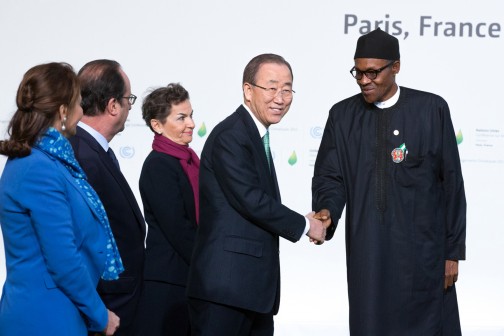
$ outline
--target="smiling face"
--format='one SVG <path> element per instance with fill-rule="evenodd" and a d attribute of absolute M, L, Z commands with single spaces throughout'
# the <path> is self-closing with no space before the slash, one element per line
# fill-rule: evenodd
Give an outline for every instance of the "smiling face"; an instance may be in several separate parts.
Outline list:
<path fill-rule="evenodd" d="M 172 105 L 170 114 L 165 119 L 164 123 L 156 119 L 151 119 L 151 126 L 156 133 L 161 134 L 176 143 L 182 145 L 188 145 L 192 140 L 193 131 L 195 126 L 192 116 L 193 112 L 191 104 L 189 100 L 186 100 L 180 103 Z"/>
<path fill-rule="evenodd" d="M 292 90 L 292 75 L 289 69 L 285 64 L 269 63 L 263 63 L 260 67 L 255 77 L 255 83 L 243 83 L 245 103 L 258 120 L 266 127 L 279 122 L 288 111 L 292 101 L 292 97 L 286 99 L 280 90 Z M 277 89 L 277 94 L 272 97 L 264 88 L 270 89 L 272 88 Z"/>
<path fill-rule="evenodd" d="M 381 102 L 385 101 L 393 96 L 397 90 L 397 86 L 395 82 L 395 75 L 400 71 L 400 62 L 396 61 L 390 66 L 382 70 L 375 79 L 371 80 L 364 75 L 357 83 L 361 89 L 362 94 L 366 102 L 370 103 Z M 364 72 L 370 70 L 377 70 L 388 64 L 389 60 L 369 58 L 355 58 L 355 69 Z"/>

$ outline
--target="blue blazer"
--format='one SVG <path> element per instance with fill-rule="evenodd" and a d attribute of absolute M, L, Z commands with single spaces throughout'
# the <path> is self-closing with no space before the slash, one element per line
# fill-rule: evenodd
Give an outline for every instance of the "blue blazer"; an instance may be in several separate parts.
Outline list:
<path fill-rule="evenodd" d="M 101 331 L 105 328 L 108 317 L 107 311 L 95 288 L 105 266 L 106 234 L 86 197 L 67 170 L 60 162 L 34 147 L 30 156 L 8 160 L 0 180 L 0 222 L 4 240 L 7 274 L 0 303 L 0 335 L 86 335 L 88 330 Z"/>

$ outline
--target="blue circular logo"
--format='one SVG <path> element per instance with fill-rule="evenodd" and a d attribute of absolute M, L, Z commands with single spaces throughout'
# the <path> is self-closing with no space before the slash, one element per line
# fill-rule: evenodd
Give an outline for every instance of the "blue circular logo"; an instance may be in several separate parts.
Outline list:
<path fill-rule="evenodd" d="M 312 137 L 313 138 L 318 139 L 322 138 L 323 132 L 323 128 L 318 126 L 317 126 L 310 128 L 310 134 Z"/>
<path fill-rule="evenodd" d="M 122 146 L 124 147 L 120 147 L 120 155 L 122 158 L 126 158 L 129 159 L 133 157 L 135 153 L 134 147 L 126 146 Z"/>

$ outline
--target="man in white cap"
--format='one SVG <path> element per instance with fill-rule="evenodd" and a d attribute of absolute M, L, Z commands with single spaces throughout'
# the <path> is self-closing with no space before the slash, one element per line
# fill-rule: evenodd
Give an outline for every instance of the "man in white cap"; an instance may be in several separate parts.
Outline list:
<path fill-rule="evenodd" d="M 447 103 L 437 95 L 397 86 L 395 79 L 400 69 L 399 43 L 396 38 L 378 29 L 359 37 L 351 72 L 362 92 L 336 104 L 331 108 L 316 161 L 312 185 L 314 210 L 318 212 L 317 217 L 332 223 L 327 231 L 326 240 L 331 238 L 346 204 L 346 246 L 351 335 L 381 336 L 461 335 L 455 285 L 458 274 L 458 260 L 465 260 L 466 212 L 466 201 L 457 144 Z"/>

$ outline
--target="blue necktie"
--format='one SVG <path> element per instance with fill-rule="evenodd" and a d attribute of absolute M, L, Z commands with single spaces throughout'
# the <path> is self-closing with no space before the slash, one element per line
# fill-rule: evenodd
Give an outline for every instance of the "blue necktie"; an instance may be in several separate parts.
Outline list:
<path fill-rule="evenodd" d="M 107 153 L 116 167 L 120 170 L 120 167 L 119 162 L 116 157 L 111 147 L 110 146 L 107 152 Z"/>

